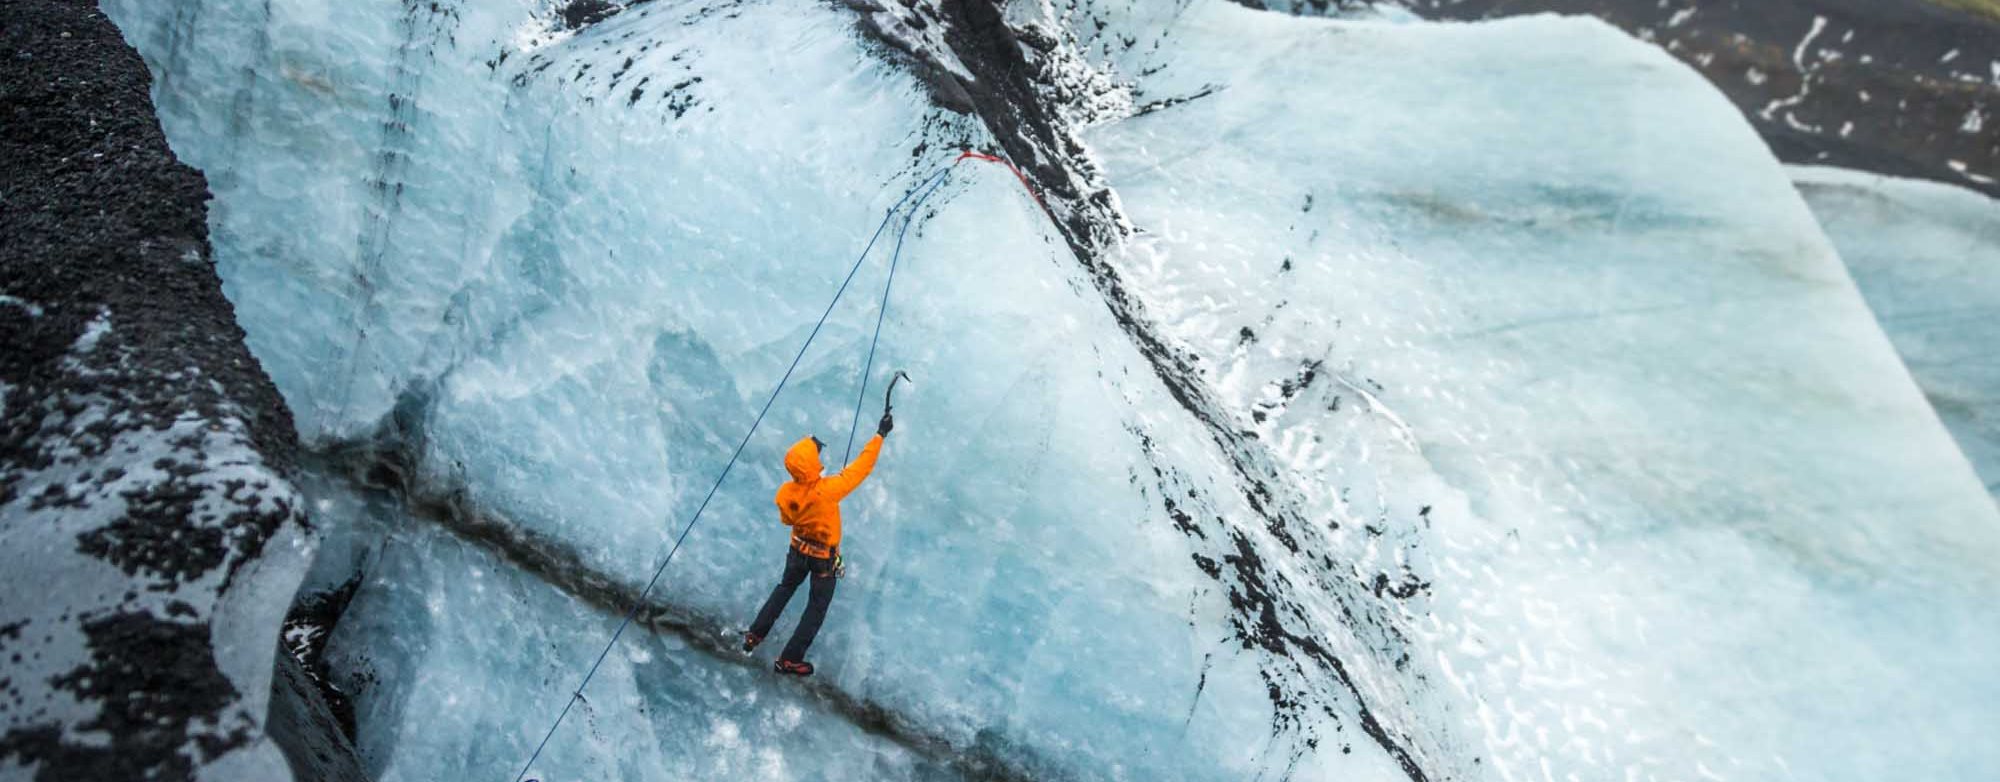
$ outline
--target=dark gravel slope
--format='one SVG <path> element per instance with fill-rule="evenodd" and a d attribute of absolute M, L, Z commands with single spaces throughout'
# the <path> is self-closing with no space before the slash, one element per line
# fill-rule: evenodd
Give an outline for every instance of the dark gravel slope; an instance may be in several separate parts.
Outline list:
<path fill-rule="evenodd" d="M 1923 0 L 1394 0 L 1422 16 L 1433 19 L 1470 20 L 1546 12 L 1593 15 L 1664 48 L 1699 71 L 1733 100 L 1785 162 L 1835 165 L 1967 186 L 2000 198 L 2000 19 Z M 1328 0 L 1272 0 L 1268 6 L 1309 12 L 1333 10 Z M 1264 0 L 1240 0 L 1248 5 L 1265 6 Z"/>
<path fill-rule="evenodd" d="M 264 732 L 264 692 L 275 650 L 276 618 L 297 582 L 304 516 L 290 478 L 296 446 L 292 421 L 275 388 L 249 351 L 209 258 L 204 177 L 173 158 L 154 115 L 147 68 L 90 0 L 0 0 L 0 271 L 0 541 L 0 757 L 0 768 L 19 767 L 38 780 L 189 779 L 208 767 L 229 775 L 284 768 Z"/>

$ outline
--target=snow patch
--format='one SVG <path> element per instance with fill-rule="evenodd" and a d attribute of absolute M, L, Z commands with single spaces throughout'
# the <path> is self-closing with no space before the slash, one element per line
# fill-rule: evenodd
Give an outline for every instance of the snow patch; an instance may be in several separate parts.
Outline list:
<path fill-rule="evenodd" d="M 1774 100 L 1758 113 L 1766 121 L 1775 120 L 1778 111 L 1795 107 L 1801 104 L 1810 96 L 1813 79 L 1822 63 L 1815 61 L 1809 65 L 1805 59 L 1811 43 L 1827 28 L 1827 18 L 1815 15 L 1811 28 L 1794 49 L 1792 61 L 1800 77 L 1800 90 L 1794 95 Z M 1797 119 L 1790 111 L 1786 111 L 1785 122 L 1795 129 L 1805 132 L 1818 133 L 1820 129 Z"/>
<path fill-rule="evenodd" d="M 111 331 L 110 314 L 108 310 L 103 310 L 86 325 L 84 331 L 74 343 L 72 349 L 73 354 L 86 354 L 95 350 L 99 341 L 103 336 Z"/>
<path fill-rule="evenodd" d="M 0 294 L 0 305 L 4 305 L 18 308 L 26 312 L 30 317 L 37 318 L 42 317 L 43 309 L 40 305 L 11 295 Z"/>

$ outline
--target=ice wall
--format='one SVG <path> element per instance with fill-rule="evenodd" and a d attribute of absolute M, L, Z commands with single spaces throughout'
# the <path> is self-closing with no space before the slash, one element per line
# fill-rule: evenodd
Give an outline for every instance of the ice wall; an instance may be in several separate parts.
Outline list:
<path fill-rule="evenodd" d="M 331 479 L 308 486 L 317 515 L 340 533 L 328 542 L 319 575 L 342 580 L 357 568 L 365 581 L 330 647 L 340 686 L 354 698 L 366 759 L 376 779 L 511 779 L 518 769 L 516 726 L 531 717 L 553 717 L 524 707 L 520 688 L 507 683 L 531 683 L 552 694 L 576 682 L 578 655 L 593 655 L 618 619 L 428 520 L 411 517 L 396 498 Z M 571 730 L 548 748 L 545 775 L 573 779 L 708 779 L 750 775 L 759 778 L 954 779 L 956 770 L 863 729 L 802 688 L 771 688 L 767 672 L 752 660 L 719 658 L 675 635 L 636 634 L 607 662 L 592 690 L 572 714 Z"/>
<path fill-rule="evenodd" d="M 843 11 L 783 5 L 643 5 L 581 32 L 543 39 L 527 5 L 413 7 L 382 2 L 339 6 L 200 3 L 177 10 L 123 3 L 115 14 L 162 74 L 162 113 L 184 156 L 215 173 L 220 260 L 257 349 L 297 410 L 303 436 L 325 445 L 366 439 L 392 425 L 413 451 L 417 486 L 574 550 L 590 568 L 636 587 L 701 496 L 888 204 L 983 131 L 927 107 L 914 81 L 864 48 Z M 1161 505 L 1166 464 L 1185 495 L 1221 482 L 1219 459 L 1150 376 L 1031 198 L 1004 168 L 966 165 L 911 232 L 876 368 L 907 368 L 919 381 L 898 400 L 900 426 L 870 487 L 848 501 L 850 578 L 814 654 L 821 682 L 921 727 L 946 764 L 971 756 L 1018 777 L 1238 778 L 1293 763 L 1295 735 L 1273 736 L 1266 656 L 1229 641 L 1227 596 L 1214 590 Z M 528 594 L 519 620 L 469 615 L 413 631 L 418 606 L 505 606 L 452 585 L 448 572 L 478 563 L 437 548 L 438 564 L 407 553 L 358 595 L 329 652 L 351 684 L 393 678 L 362 710 L 361 750 L 387 780 L 510 775 L 541 736 L 572 684 L 552 671 L 582 672 L 609 618 Z M 664 583 L 663 599 L 714 633 L 745 623 L 778 573 L 786 540 L 769 504 L 782 448 L 809 431 L 841 446 L 886 257 L 878 254 L 834 319 Z M 593 718 L 564 727 L 542 773 L 676 779 L 690 767 L 624 760 L 713 753 L 702 727 L 745 701 L 701 688 L 746 680 L 660 676 L 658 657 L 592 683 Z M 770 750 L 796 760 L 853 736 L 839 721 L 809 720 Z M 1396 764 L 1365 743 L 1341 767 L 1362 778 L 1396 778 Z M 674 730 L 647 730 L 633 706 L 677 700 Z M 1210 518 L 1249 516 L 1223 494 Z M 622 659 L 668 643 L 642 637 Z M 788 759 L 793 775 L 830 773 Z"/>
<path fill-rule="evenodd" d="M 1912 374 L 1991 492 L 2000 497 L 2000 352 L 2000 320 L 1993 317 L 2000 305 L 2000 203 L 1974 192 L 1943 185 L 1827 168 L 1797 167 L 1789 171 Z"/>
<path fill-rule="evenodd" d="M 1157 50 L 1126 29 L 1107 36 L 1142 43 L 1106 59 L 1136 80 L 1134 103 L 1153 110 L 1088 134 L 1139 233 L 1119 263 L 1164 327 L 1201 355 L 1205 375 L 1340 527 L 1333 546 L 1413 559 L 1430 590 L 1414 607 L 1419 656 L 1465 700 L 1486 767 L 1502 778 L 1974 779 L 1997 760 L 1980 734 L 1995 721 L 1997 678 L 1975 650 L 1993 647 L 2000 521 L 1777 164 L 1729 104 L 1673 59 L 1596 23 L 1545 17 L 1481 26 L 1313 24 L 1209 4 L 1178 15 Z"/>
<path fill-rule="evenodd" d="M 622 645 L 539 771 L 557 778 L 675 778 L 729 774 L 1237 779 L 1777 778 L 1962 777 L 1992 760 L 1976 735 L 1996 701 L 1976 651 L 1994 640 L 1995 510 L 1928 410 L 1776 165 L 1726 103 L 1664 55 L 1597 25 L 1540 18 L 1481 27 L 1384 26 L 1291 19 L 1224 5 L 1019 5 L 1007 21 L 1058 30 L 1074 65 L 1129 85 L 1133 113 L 1087 135 L 1139 236 L 1080 260 L 1008 172 L 961 166 L 911 230 L 877 367 L 915 374 L 877 477 L 848 503 L 850 572 L 813 658 L 821 667 L 807 698 L 719 650 L 765 595 L 785 545 L 768 505 L 781 449 L 809 431 L 841 448 L 885 257 L 870 262 L 664 582 L 660 623 Z M 982 123 L 937 109 L 900 60 L 864 43 L 847 9 L 777 3 L 645 3 L 572 31 L 547 3 L 195 2 L 171 8 L 114 0 L 111 10 L 160 75 L 161 115 L 179 151 L 214 181 L 217 256 L 256 349 L 295 409 L 303 437 L 376 472 L 400 472 L 415 509 L 327 515 L 384 518 L 385 540 L 329 651 L 362 708 L 361 750 L 384 780 L 510 776 L 539 738 L 619 606 L 433 529 L 440 506 L 529 537 L 617 591 L 641 585 L 888 206 L 960 147 L 990 142 Z"/>

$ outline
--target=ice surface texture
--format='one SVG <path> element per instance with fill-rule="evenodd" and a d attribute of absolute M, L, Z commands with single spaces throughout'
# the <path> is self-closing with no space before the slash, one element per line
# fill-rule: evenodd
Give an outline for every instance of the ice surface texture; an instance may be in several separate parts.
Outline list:
<path fill-rule="evenodd" d="M 1016 777 L 1398 779 L 1739 775 L 1874 779 L 1893 769 L 1948 779 L 1980 766 L 1994 680 L 1970 651 L 1994 639 L 1995 510 L 1908 378 L 1778 167 L 1726 103 L 1669 58 L 1597 24 L 1538 19 L 1481 27 L 1375 26 L 1292 19 L 1200 2 L 1188 9 L 1092 7 L 1104 26 L 1022 3 L 1069 46 L 1130 38 L 1071 60 L 1136 83 L 1138 114 L 1090 134 L 1139 234 L 1111 259 L 1153 323 L 1123 322 L 1018 181 L 991 166 L 958 171 L 912 229 L 876 367 L 916 375 L 875 478 L 847 503 L 850 572 L 817 647 L 813 688 L 757 674 L 717 642 L 747 620 L 777 575 L 785 539 L 769 504 L 783 447 L 812 431 L 839 446 L 875 307 L 868 295 L 845 303 L 662 585 L 659 630 L 621 645 L 540 768 L 557 778 L 926 777 L 969 769 Z M 577 32 L 557 30 L 544 3 L 191 3 L 175 9 L 116 0 L 114 14 L 160 73 L 161 112 L 178 150 L 215 182 L 218 259 L 252 337 L 311 441 L 338 453 L 393 452 L 411 507 L 343 514 L 340 489 L 324 490 L 325 513 L 394 530 L 355 538 L 366 580 L 330 649 L 362 716 L 360 748 L 383 780 L 511 777 L 610 628 L 619 590 L 635 591 L 702 493 L 887 205 L 986 128 L 935 108 L 917 81 L 860 39 L 846 9 L 788 4 L 643 4 Z M 1133 338 L 1156 329 L 1186 346 L 1221 419 L 1171 392 Z M 470 514 L 523 545 L 473 548 L 439 530 Z M 855 284 L 880 284 L 879 259 Z"/>
<path fill-rule="evenodd" d="M 1142 103 L 1208 93 L 1089 135 L 1140 234 L 1123 263 L 1168 330 L 1202 354 L 1208 378 L 1319 495 L 1349 537 L 1410 528 L 1419 502 L 1432 506 L 1407 543 L 1432 589 L 1417 623 L 1427 661 L 1472 703 L 1486 763 L 1514 776 L 1685 777 L 1867 779 L 1904 774 L 1962 780 L 1995 763 L 1994 747 L 1973 738 L 1994 721 L 1997 678 L 1974 650 L 1995 642 L 1995 515 L 1778 166 L 1726 102 L 1667 56 L 1590 22 L 1541 18 L 1483 27 L 1308 24 L 1210 7 L 1181 16 L 1172 48 L 1134 57 Z M 1244 57 L 1239 42 L 1254 36 L 1263 55 Z"/>
<path fill-rule="evenodd" d="M 535 683 L 553 692 L 576 682 L 576 656 L 601 646 L 618 617 L 561 592 L 432 523 L 406 518 L 392 498 L 355 491 L 336 482 L 311 485 L 319 515 L 343 532 L 327 544 L 328 556 L 340 564 L 359 559 L 367 578 L 330 647 L 344 687 L 355 694 L 361 740 L 380 779 L 415 779 L 414 768 L 446 778 L 512 778 L 515 770 L 492 769 L 486 759 L 524 761 L 513 721 L 531 724 L 554 715 L 523 708 L 519 682 Z M 707 779 L 750 776 L 760 779 L 948 779 L 954 771 L 828 712 L 807 690 L 773 686 L 766 668 L 754 660 L 721 659 L 671 635 L 633 634 L 607 663 L 538 768 L 560 779 Z M 451 758 L 474 759 L 456 769 L 440 762 Z M 467 724 L 505 728 L 465 733 Z"/>
<path fill-rule="evenodd" d="M 391 416 L 415 434 L 420 485 L 569 546 L 599 572 L 642 583 L 668 531 L 693 507 L 883 209 L 977 130 L 928 109 L 914 82 L 861 47 L 844 12 L 770 5 L 719 10 L 646 6 L 529 53 L 514 46 L 530 9 L 500 5 L 432 12 L 389 3 L 247 7 L 216 3 L 180 10 L 124 6 L 116 14 L 162 72 L 163 112 L 187 158 L 215 172 L 220 259 L 258 350 L 296 408 L 303 436 L 326 444 L 369 436 Z M 1255 658 L 1219 659 L 1221 602 L 1158 507 L 1149 458 L 1183 463 L 1191 481 L 1212 480 L 1215 459 L 1183 425 L 1013 175 L 991 167 L 964 169 L 912 233 L 877 367 L 909 369 L 920 385 L 898 397 L 900 425 L 870 486 L 848 500 L 850 579 L 814 652 L 823 681 L 901 716 L 956 753 L 1002 758 L 1028 776 L 1123 768 L 1131 776 L 1241 777 L 1264 763 L 1270 710 Z M 334 659 L 442 678 L 440 686 L 408 689 L 401 713 L 422 716 L 428 751 L 404 751 L 400 723 L 363 727 L 360 747 L 385 780 L 512 775 L 573 683 L 540 671 L 582 670 L 603 620 L 590 616 L 553 647 L 489 620 L 495 643 L 426 650 L 392 642 L 398 603 L 363 592 L 335 640 Z M 874 306 L 860 297 L 842 309 L 665 582 L 663 596 L 716 632 L 747 620 L 777 574 L 786 541 L 769 505 L 783 447 L 809 431 L 836 442 L 845 424 Z M 572 722 L 546 768 L 566 774 L 618 767 L 628 728 L 609 718 Z M 593 703 L 695 697 L 701 682 L 653 675 L 593 683 Z M 666 756 L 711 752 L 684 730 L 655 738 Z M 818 731 L 798 731 L 773 751 L 810 758 Z M 455 708 L 448 698 L 474 688 L 493 697 L 484 708 Z M 654 766 L 627 778 L 681 778 L 673 766 Z M 490 679 L 487 670 L 537 671 L 532 679 Z M 856 286 L 880 284 L 879 259 Z M 568 610 L 538 621 L 579 622 Z"/>
<path fill-rule="evenodd" d="M 1791 168 L 1796 182 L 1920 386 L 1991 492 L 2000 498 L 2000 349 L 2000 249 L 2000 201 L 1951 186 L 1823 168 Z"/>

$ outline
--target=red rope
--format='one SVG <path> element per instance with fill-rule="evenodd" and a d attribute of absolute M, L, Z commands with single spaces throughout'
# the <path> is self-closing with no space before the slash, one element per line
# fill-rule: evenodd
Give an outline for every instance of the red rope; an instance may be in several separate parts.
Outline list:
<path fill-rule="evenodd" d="M 1001 157 L 965 150 L 958 158 L 953 161 L 954 165 L 958 162 L 969 158 L 989 162 L 1001 164 L 1014 173 L 1017 178 L 1053 222 L 1060 223 L 1043 198 L 1021 171 L 1009 161 Z"/>

